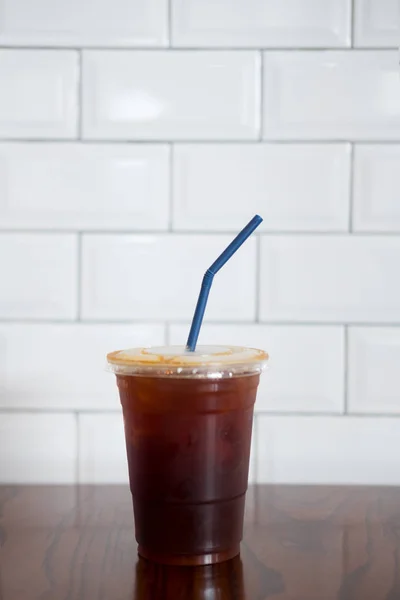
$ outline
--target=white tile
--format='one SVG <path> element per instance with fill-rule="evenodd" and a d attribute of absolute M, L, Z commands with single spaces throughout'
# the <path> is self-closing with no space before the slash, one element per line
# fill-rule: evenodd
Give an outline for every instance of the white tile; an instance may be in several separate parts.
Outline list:
<path fill-rule="evenodd" d="M 17 139 L 26 138 L 73 138 L 77 136 L 78 105 L 78 53 L 71 51 L 29 50 L 3 50 L 0 53 L 0 137 Z"/>
<path fill-rule="evenodd" d="M 398 466 L 398 457 L 400 450 L 400 419 L 396 418 L 338 417 L 281 417 L 258 416 L 258 483 L 321 484 L 363 484 L 400 485 L 400 472 Z"/>
<path fill-rule="evenodd" d="M 71 414 L 6 413 L 2 412 L 0 416 L 0 482 L 11 484 L 75 484 L 77 457 L 77 443 L 76 420 L 75 416 Z"/>
<path fill-rule="evenodd" d="M 400 42 L 400 4 L 398 0 L 355 0 L 354 13 L 354 30 L 355 46 L 384 47 L 398 47 Z"/>
<path fill-rule="evenodd" d="M 67 2 L 61 0 L 0 0 L 0 45 L 77 46 L 130 46 L 165 45 L 167 41 L 167 24 L 168 4 L 167 0 L 71 0 Z"/>
<path fill-rule="evenodd" d="M 0 324 L 0 408 L 10 408 L 63 410 L 118 409 L 119 399 L 114 375 L 106 370 L 106 353 L 116 350 L 134 346 L 164 345 L 164 326 L 155 324 L 128 325 L 90 324 L 58 324 L 38 323 L 36 324 Z"/>
<path fill-rule="evenodd" d="M 400 322 L 400 281 L 398 277 L 398 266 L 400 262 L 400 238 L 380 236 L 264 236 L 262 240 L 261 263 L 261 320 L 284 320 L 342 322 Z"/>
<path fill-rule="evenodd" d="M 218 0 L 173 0 L 172 9 L 173 43 L 177 46 L 233 46 L 262 47 L 271 46 L 286 47 L 302 47 L 348 46 L 350 41 L 351 0 L 284 0 L 234 0 Z"/>
<path fill-rule="evenodd" d="M 376 140 L 395 140 L 400 138 L 400 93 L 398 56 L 396 51 L 365 51 L 360 50 L 352 52 L 338 51 L 291 52 L 270 52 L 264 54 L 264 139 L 290 139 Z"/>
<path fill-rule="evenodd" d="M 0 145 L 0 228 L 28 228 L 32 227 L 66 229 L 167 229 L 169 218 L 169 155 L 167 146 L 143 145 L 102 144 L 12 143 Z"/>
<path fill-rule="evenodd" d="M 232 236 L 182 235 L 92 235 L 83 236 L 82 312 L 84 319 L 180 320 L 192 318 L 204 272 L 232 240 Z M 250 321 L 255 317 L 256 239 L 248 240 L 215 277 L 207 306 L 206 319 L 227 321 L 227 320 Z"/>
<path fill-rule="evenodd" d="M 348 144 L 284 144 L 280 145 L 258 144 L 251 145 L 227 144 L 183 144 L 174 147 L 174 171 L 173 178 L 174 200 L 174 228 L 179 229 L 240 230 L 253 212 L 264 216 L 263 230 L 347 230 L 349 209 L 350 149 Z"/>
<path fill-rule="evenodd" d="M 201 329 L 199 344 L 240 345 L 265 349 L 269 355 L 268 369 L 262 374 L 255 407 L 255 411 L 288 412 L 339 412 L 343 411 L 344 377 L 344 346 L 343 331 L 341 327 L 241 325 L 205 325 Z M 171 325 L 169 342 L 173 344 L 185 344 L 189 325 Z"/>
<path fill-rule="evenodd" d="M 61 319 L 71 319 L 76 316 L 77 306 L 77 240 L 75 236 L 70 234 L 62 234 L 2 233 L 0 237 L 0 279 L 2 287 L 0 298 L 0 318 L 5 319 L 29 318 L 34 319 L 56 318 Z"/>
<path fill-rule="evenodd" d="M 259 128 L 260 76 L 260 56 L 255 52 L 189 52 L 128 52 L 86 51 L 83 57 L 83 135 L 89 139 L 148 139 L 152 140 L 171 139 L 256 139 Z"/>
<path fill-rule="evenodd" d="M 129 480 L 122 412 L 103 414 L 79 414 L 79 483 L 92 484 L 115 484 L 128 483 Z"/>
<path fill-rule="evenodd" d="M 400 372 L 399 368 L 400 360 L 400 328 L 368 328 L 349 328 L 349 411 L 356 413 L 400 413 Z"/>
<path fill-rule="evenodd" d="M 400 145 L 360 145 L 355 147 L 354 164 L 354 177 L 353 228 L 357 231 L 400 231 Z"/>

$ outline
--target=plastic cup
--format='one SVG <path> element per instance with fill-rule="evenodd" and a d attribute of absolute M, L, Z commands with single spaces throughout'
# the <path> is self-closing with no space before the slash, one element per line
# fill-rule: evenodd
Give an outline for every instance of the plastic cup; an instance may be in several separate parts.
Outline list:
<path fill-rule="evenodd" d="M 126 350 L 110 353 L 107 358 L 112 370 L 116 375 L 123 412 L 130 484 L 133 500 L 136 539 L 138 543 L 138 552 L 141 556 L 164 564 L 187 565 L 211 564 L 227 560 L 239 554 L 242 536 L 245 498 L 247 487 L 254 403 L 261 372 L 268 356 L 260 350 L 237 347 L 199 346 L 195 352 L 187 352 L 180 347 Z"/>

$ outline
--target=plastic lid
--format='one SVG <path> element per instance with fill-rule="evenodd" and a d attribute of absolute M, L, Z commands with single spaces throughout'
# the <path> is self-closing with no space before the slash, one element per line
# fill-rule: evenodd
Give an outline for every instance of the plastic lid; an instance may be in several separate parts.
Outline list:
<path fill-rule="evenodd" d="M 263 370 L 268 359 L 267 353 L 261 350 L 237 346 L 197 346 L 196 352 L 188 352 L 183 346 L 178 346 L 143 348 L 135 348 L 113 352 L 107 355 L 107 360 L 111 371 L 117 374 L 150 376 L 157 377 L 221 378 L 248 375 L 259 373 Z"/>

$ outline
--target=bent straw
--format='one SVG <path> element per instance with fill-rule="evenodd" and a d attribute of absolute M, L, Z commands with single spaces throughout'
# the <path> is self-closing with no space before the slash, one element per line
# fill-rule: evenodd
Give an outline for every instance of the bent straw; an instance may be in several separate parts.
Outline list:
<path fill-rule="evenodd" d="M 255 215 L 251 220 L 227 247 L 207 270 L 203 278 L 201 287 L 188 338 L 186 348 L 187 351 L 195 351 L 196 346 L 200 330 L 204 315 L 207 302 L 214 276 L 239 248 L 260 224 L 263 220 L 259 215 Z"/>

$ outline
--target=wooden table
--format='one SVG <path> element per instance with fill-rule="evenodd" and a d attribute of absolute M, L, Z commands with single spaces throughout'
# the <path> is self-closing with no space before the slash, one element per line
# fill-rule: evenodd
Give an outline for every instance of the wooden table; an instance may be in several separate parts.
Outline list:
<path fill-rule="evenodd" d="M 127 486 L 39 487 L 9 487 L 0 487 L 0 600 L 231 600 L 264 600 L 400 600 L 400 488 L 301 487 L 259 486 L 250 488 L 248 494 L 244 542 L 241 557 L 219 565 L 199 568 L 158 566 L 137 558 L 133 530 L 131 500 Z"/>

